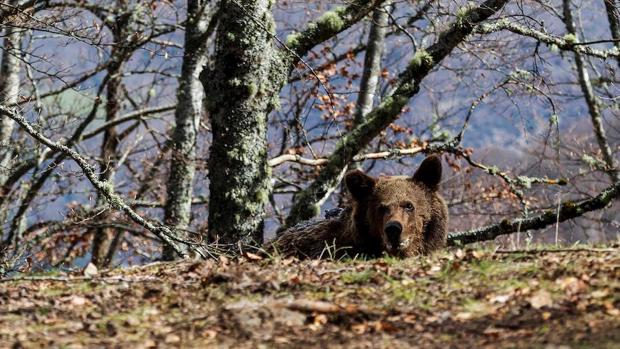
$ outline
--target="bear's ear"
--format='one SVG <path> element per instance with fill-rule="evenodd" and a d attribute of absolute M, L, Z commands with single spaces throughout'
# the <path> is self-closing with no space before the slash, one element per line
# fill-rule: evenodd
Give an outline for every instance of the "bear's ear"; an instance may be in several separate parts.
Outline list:
<path fill-rule="evenodd" d="M 364 199 L 368 197 L 372 192 L 376 183 L 375 179 L 365 174 L 360 170 L 354 170 L 347 173 L 345 177 L 345 183 L 348 190 L 350 192 L 354 199 L 359 201 Z"/>
<path fill-rule="evenodd" d="M 432 190 L 438 190 L 438 185 L 441 180 L 442 172 L 442 167 L 441 158 L 436 155 L 431 155 L 426 158 L 415 173 L 412 178 L 414 181 L 419 182 L 423 184 Z"/>

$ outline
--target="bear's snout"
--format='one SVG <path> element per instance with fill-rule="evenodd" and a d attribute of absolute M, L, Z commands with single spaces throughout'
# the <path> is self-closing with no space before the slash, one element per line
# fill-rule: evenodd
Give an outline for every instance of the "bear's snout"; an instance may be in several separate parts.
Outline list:
<path fill-rule="evenodd" d="M 396 248 L 400 245 L 400 241 L 401 235 L 403 228 L 401 223 L 397 221 L 390 221 L 385 224 L 384 229 L 387 239 L 390 244 L 392 248 Z"/>

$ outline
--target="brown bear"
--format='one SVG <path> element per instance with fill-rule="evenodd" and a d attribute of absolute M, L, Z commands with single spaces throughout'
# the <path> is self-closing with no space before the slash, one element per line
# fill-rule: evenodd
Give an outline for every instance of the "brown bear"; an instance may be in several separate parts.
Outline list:
<path fill-rule="evenodd" d="M 429 253 L 445 246 L 447 235 L 446 231 L 448 219 L 447 207 L 438 191 L 442 173 L 441 159 L 437 156 L 430 156 L 425 159 L 412 177 L 401 176 L 373 178 L 356 169 L 345 175 L 345 182 L 349 195 L 347 202 L 339 214 L 323 220 L 304 222 L 284 231 L 275 239 L 267 244 L 267 250 L 286 257 L 313 258 L 365 255 L 371 257 L 376 257 L 385 254 L 398 257 L 405 257 Z"/>

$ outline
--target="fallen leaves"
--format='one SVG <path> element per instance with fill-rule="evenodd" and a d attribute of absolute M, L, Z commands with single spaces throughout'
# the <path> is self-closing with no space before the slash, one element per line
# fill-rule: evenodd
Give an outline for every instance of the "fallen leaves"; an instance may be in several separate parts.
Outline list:
<path fill-rule="evenodd" d="M 20 341 L 27 347 L 102 347 L 110 340 L 123 346 L 142 348 L 186 346 L 190 347 L 241 346 L 260 343 L 268 347 L 326 347 L 336 339 L 344 346 L 377 347 L 398 340 L 401 346 L 436 347 L 464 346 L 481 347 L 491 339 L 495 346 L 517 346 L 539 340 L 545 343 L 567 343 L 566 338 L 579 341 L 620 329 L 618 292 L 620 288 L 617 267 L 620 257 L 612 252 L 535 254 L 495 253 L 491 250 L 457 249 L 432 256 L 405 260 L 383 259 L 347 262 L 278 260 L 260 259 L 248 253 L 239 259 L 223 258 L 219 261 L 167 263 L 110 272 L 95 271 L 88 266 L 77 275 L 40 277 L 2 282 L 0 292 L 0 322 L 11 325 L 0 328 L 0 343 Z"/>
<path fill-rule="evenodd" d="M 86 277 L 93 277 L 97 275 L 98 274 L 98 270 L 96 266 L 92 263 L 88 263 L 83 272 L 83 275 Z"/>
<path fill-rule="evenodd" d="M 86 304 L 88 302 L 87 299 L 78 295 L 75 295 L 71 297 L 70 300 L 71 305 L 76 306 L 82 306 Z"/>
<path fill-rule="evenodd" d="M 580 293 L 587 289 L 587 285 L 584 281 L 573 276 L 569 276 L 571 277 L 567 277 L 556 279 L 556 283 L 559 287 L 560 285 L 560 289 L 571 295 Z"/>
<path fill-rule="evenodd" d="M 495 303 L 504 304 L 508 302 L 512 297 L 514 295 L 508 294 L 498 294 L 500 295 L 495 295 L 490 297 L 489 300 L 491 303 Z"/>
<path fill-rule="evenodd" d="M 529 302 L 532 307 L 536 309 L 540 309 L 544 307 L 549 307 L 553 305 L 553 301 L 551 295 L 548 291 L 544 290 L 540 290 L 533 294 L 533 296 L 529 298 Z"/>

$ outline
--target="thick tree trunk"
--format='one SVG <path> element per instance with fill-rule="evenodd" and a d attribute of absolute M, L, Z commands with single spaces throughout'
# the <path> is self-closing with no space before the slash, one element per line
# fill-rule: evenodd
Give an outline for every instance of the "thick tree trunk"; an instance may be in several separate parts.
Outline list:
<path fill-rule="evenodd" d="M 594 133 L 606 167 L 606 171 L 612 182 L 620 182 L 620 176 L 613 153 L 607 139 L 605 130 L 603 126 L 603 120 L 598 99 L 593 90 L 584 58 L 580 53 L 574 51 L 575 61 L 579 83 L 587 105 L 593 127 Z M 570 7 L 570 0 L 564 0 L 564 6 L 563 11 L 565 24 L 568 32 L 574 36 L 577 42 L 577 31 L 575 26 L 571 8 Z"/>
<path fill-rule="evenodd" d="M 271 41 L 276 28 L 271 13 L 272 0 L 223 0 L 220 5 L 221 16 L 216 38 L 216 49 L 213 70 L 204 71 L 201 78 L 207 97 L 207 107 L 211 121 L 213 139 L 208 163 L 210 186 L 208 233 L 210 241 L 226 244 L 260 244 L 262 240 L 264 208 L 270 194 L 270 169 L 267 163 L 267 116 L 272 107 L 272 102 L 277 100 L 280 82 L 285 80 L 277 75 L 281 73 L 280 64 L 275 64 L 277 53 Z"/>
<path fill-rule="evenodd" d="M 212 25 L 207 25 L 207 12 L 205 8 L 205 1 L 191 0 L 188 3 L 188 17 L 185 34 L 185 48 L 181 75 L 177 92 L 177 106 L 175 112 L 175 118 L 176 124 L 172 141 L 172 153 L 169 179 L 167 189 L 167 200 L 165 208 L 165 224 L 174 228 L 180 240 L 188 240 L 189 236 L 183 233 L 190 224 L 193 181 L 195 172 L 196 140 L 202 109 L 203 88 L 198 78 L 207 59 L 207 42 L 206 37 Z M 163 253 L 163 259 L 170 260 L 177 257 L 172 247 L 164 244 Z M 188 249 L 187 244 L 182 244 L 183 248 Z"/>
<path fill-rule="evenodd" d="M 289 35 L 286 49 L 276 50 L 273 45 L 275 30 L 271 9 L 274 2 L 266 0 L 222 0 L 220 4 L 220 12 L 213 68 L 202 72 L 201 78 L 205 91 L 213 138 L 208 166 L 210 183 L 209 218 L 209 240 L 227 244 L 260 244 L 262 240 L 264 211 L 270 192 L 270 168 L 267 162 L 267 142 L 266 135 L 268 114 L 278 102 L 280 89 L 302 56 L 315 46 L 331 38 L 359 21 L 383 1 L 353 0 L 345 7 L 337 7 L 325 13 L 307 26 L 303 31 Z"/>

